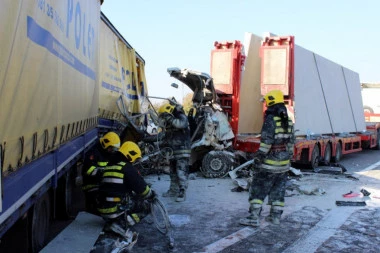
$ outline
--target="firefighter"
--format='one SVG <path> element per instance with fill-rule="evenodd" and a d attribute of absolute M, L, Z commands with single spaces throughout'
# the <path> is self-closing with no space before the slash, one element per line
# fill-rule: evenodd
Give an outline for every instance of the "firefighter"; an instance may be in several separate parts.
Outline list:
<path fill-rule="evenodd" d="M 116 232 L 122 230 L 137 223 L 149 212 L 149 203 L 144 202 L 147 200 L 153 200 L 155 196 L 155 192 L 148 185 L 138 171 L 133 165 L 137 160 L 141 158 L 141 151 L 137 144 L 133 142 L 127 141 L 120 148 L 116 154 L 113 162 L 108 164 L 104 169 L 99 190 L 97 211 L 106 221 L 106 228 Z M 145 210 L 141 210 L 141 206 L 140 203 L 146 203 Z"/>
<path fill-rule="evenodd" d="M 186 197 L 186 191 L 188 187 L 188 178 L 191 149 L 190 131 L 188 119 L 181 105 L 173 105 L 168 102 L 161 106 L 158 111 L 160 124 L 165 130 L 165 135 L 164 139 L 173 150 L 173 157 L 170 161 L 170 186 L 168 191 L 163 194 L 164 197 L 176 197 L 176 201 L 179 202 L 185 201 Z"/>
<path fill-rule="evenodd" d="M 107 132 L 103 137 L 99 138 L 99 141 L 88 155 L 85 157 L 82 172 L 82 176 L 83 182 L 82 189 L 85 194 L 86 210 L 91 213 L 96 213 L 96 197 L 98 193 L 99 187 L 102 171 L 111 159 L 120 146 L 120 138 L 116 133 L 112 132 Z"/>
<path fill-rule="evenodd" d="M 266 103 L 267 108 L 264 117 L 264 121 L 261 132 L 261 141 L 259 149 L 254 155 L 257 170 L 253 177 L 249 192 L 250 215 L 240 220 L 240 224 L 245 225 L 256 226 L 260 226 L 260 215 L 265 197 L 268 196 L 268 205 L 271 205 L 270 214 L 265 220 L 277 225 L 280 224 L 280 219 L 283 212 L 284 204 L 285 190 L 287 179 L 288 170 L 290 169 L 290 160 L 293 156 L 294 140 L 294 133 L 292 120 L 288 117 L 287 110 L 284 103 L 284 97 L 282 92 L 278 90 L 272 90 L 265 95 L 262 101 Z"/>

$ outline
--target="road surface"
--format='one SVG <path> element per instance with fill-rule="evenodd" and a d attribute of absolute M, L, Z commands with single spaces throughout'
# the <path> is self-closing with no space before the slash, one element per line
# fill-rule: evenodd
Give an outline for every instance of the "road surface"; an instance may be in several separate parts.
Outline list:
<path fill-rule="evenodd" d="M 166 205 L 172 225 L 172 231 L 175 244 L 173 249 L 169 249 L 167 237 L 159 233 L 152 223 L 152 219 L 149 215 L 132 229 L 139 233 L 138 241 L 131 251 L 136 253 L 173 252 L 183 253 L 202 252 L 306 252 L 379 252 L 378 247 L 380 243 L 380 225 L 378 221 L 380 217 L 380 172 L 379 151 L 369 150 L 358 154 L 346 155 L 341 163 L 347 169 L 346 173 L 338 175 L 314 173 L 303 170 L 302 176 L 294 176 L 290 177 L 287 189 L 285 210 L 280 225 L 276 226 L 264 221 L 264 217 L 268 215 L 269 206 L 265 205 L 262 214 L 262 221 L 259 228 L 248 227 L 239 225 L 238 220 L 243 217 L 248 215 L 248 191 L 236 191 L 237 186 L 231 178 L 217 179 L 209 179 L 192 174 L 187 195 L 186 201 L 181 203 L 175 202 L 174 198 L 160 198 Z M 146 176 L 146 180 L 152 184 L 152 188 L 160 195 L 169 188 L 169 176 L 164 174 L 159 176 L 155 175 Z M 366 206 L 337 206 L 335 201 L 365 202 Z M 370 192 L 370 196 L 363 196 L 360 189 L 365 189 Z M 345 197 L 343 195 L 350 192 L 354 193 Z"/>

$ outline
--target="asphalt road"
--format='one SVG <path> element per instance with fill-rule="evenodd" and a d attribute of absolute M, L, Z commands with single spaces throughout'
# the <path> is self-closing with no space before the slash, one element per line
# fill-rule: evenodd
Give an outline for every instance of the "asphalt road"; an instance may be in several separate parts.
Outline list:
<path fill-rule="evenodd" d="M 175 244 L 173 249 L 168 248 L 168 238 L 156 231 L 150 217 L 134 227 L 139 234 L 139 239 L 131 252 L 264 252 L 378 252 L 378 246 L 380 242 L 380 224 L 377 222 L 380 216 L 380 170 L 379 151 L 369 150 L 356 154 L 346 155 L 340 163 L 348 170 L 345 174 L 339 175 L 312 173 L 305 171 L 302 177 L 291 177 L 288 186 L 285 209 L 280 226 L 269 224 L 262 219 L 260 228 L 247 227 L 239 225 L 238 220 L 248 214 L 248 191 L 236 192 L 230 191 L 238 186 L 229 178 L 221 179 L 208 179 L 200 177 L 195 177 L 190 181 L 186 202 L 178 203 L 170 198 L 161 198 L 166 205 L 172 225 L 172 231 Z M 158 193 L 166 191 L 169 185 L 169 177 L 165 175 L 159 177 L 152 175 L 146 178 Z M 365 202 L 367 206 L 337 206 L 335 201 L 344 201 Z M 346 198 L 342 195 L 351 191 L 357 193 L 357 197 Z M 372 194 L 368 197 L 364 197 L 359 191 L 364 188 Z M 269 213 L 269 206 L 265 206 L 261 216 L 265 217 Z"/>
<path fill-rule="evenodd" d="M 138 239 L 131 252 L 141 253 L 170 252 L 174 253 L 219 252 L 285 252 L 289 253 L 326 252 L 379 252 L 378 247 L 380 243 L 380 225 L 378 221 L 380 217 L 380 173 L 379 150 L 367 150 L 359 153 L 344 156 L 341 164 L 347 169 L 346 173 L 337 175 L 333 174 L 314 173 L 309 170 L 302 170 L 302 176 L 291 176 L 288 183 L 286 198 L 286 206 L 280 225 L 276 226 L 266 222 L 263 218 L 269 214 L 269 206 L 265 205 L 262 214 L 262 221 L 259 228 L 241 226 L 238 222 L 240 218 L 248 215 L 248 191 L 236 191 L 237 184 L 229 177 L 221 179 L 209 179 L 199 176 L 195 173 L 191 175 L 186 201 L 181 203 L 175 202 L 174 198 L 161 198 L 166 206 L 172 226 L 171 233 L 174 243 L 174 247 L 170 249 L 168 237 L 160 233 L 155 227 L 151 215 L 147 217 L 132 228 L 138 234 Z M 160 195 L 169 188 L 169 176 L 164 174 L 159 176 L 155 175 L 146 176 L 146 180 L 152 184 L 152 188 Z M 337 206 L 335 201 L 364 202 L 366 206 Z M 100 248 L 94 247 L 91 252 L 111 252 Z M 371 195 L 366 197 L 359 191 L 364 187 Z M 350 192 L 354 193 L 346 197 L 342 196 Z"/>

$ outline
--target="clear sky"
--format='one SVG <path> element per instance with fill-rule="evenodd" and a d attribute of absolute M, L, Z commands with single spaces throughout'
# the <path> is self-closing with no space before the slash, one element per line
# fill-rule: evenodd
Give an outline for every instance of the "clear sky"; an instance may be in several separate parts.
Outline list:
<path fill-rule="evenodd" d="M 297 44 L 326 58 L 359 73 L 361 82 L 380 82 L 380 0 L 290 0 L 286 1 L 280 0 L 265 1 L 251 0 L 191 0 L 186 1 L 178 0 L 142 0 L 138 1 L 118 0 L 105 0 L 101 8 L 103 12 L 124 37 L 146 61 L 146 73 L 149 95 L 164 97 L 174 96 L 179 99 L 190 90 L 186 88 L 173 89 L 170 84 L 177 81 L 170 77 L 166 70 L 169 67 L 188 68 L 208 73 L 210 72 L 210 55 L 215 41 L 230 41 L 239 40 L 243 42 L 245 32 L 250 32 L 260 36 L 265 32 L 269 32 L 279 35 L 293 35 Z"/>

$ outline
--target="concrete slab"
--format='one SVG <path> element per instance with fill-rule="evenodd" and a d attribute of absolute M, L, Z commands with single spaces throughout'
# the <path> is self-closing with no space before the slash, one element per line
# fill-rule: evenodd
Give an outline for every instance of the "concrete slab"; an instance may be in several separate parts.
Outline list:
<path fill-rule="evenodd" d="M 66 252 L 87 253 L 91 250 L 104 226 L 104 221 L 101 217 L 85 212 L 80 212 L 72 223 L 53 240 L 46 247 L 39 252 L 44 253 L 57 253 Z"/>

